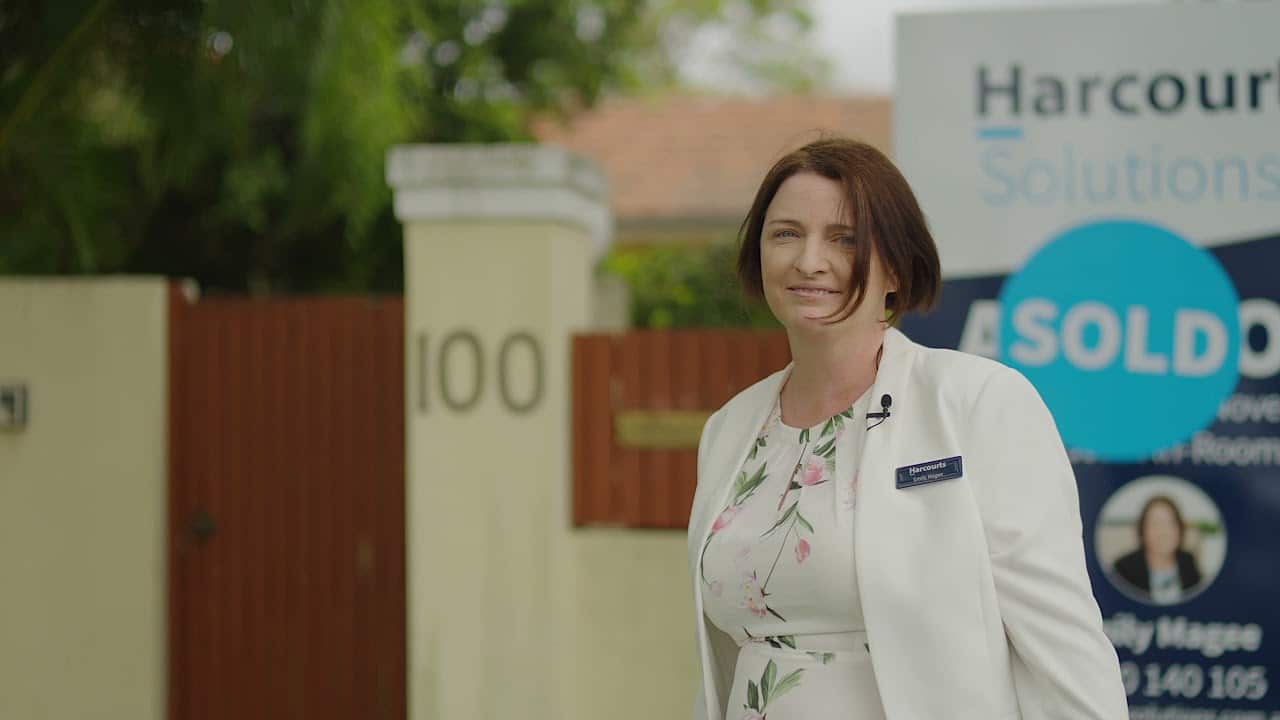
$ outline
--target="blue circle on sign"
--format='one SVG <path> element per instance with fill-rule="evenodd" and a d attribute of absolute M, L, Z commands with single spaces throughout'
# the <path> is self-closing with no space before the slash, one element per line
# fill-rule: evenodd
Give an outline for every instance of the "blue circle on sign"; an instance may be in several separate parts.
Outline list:
<path fill-rule="evenodd" d="M 1217 258 L 1163 227 L 1140 221 L 1108 220 L 1086 223 L 1055 237 L 1004 283 L 1001 293 L 1000 359 L 1021 371 L 1036 386 L 1055 417 L 1066 446 L 1094 453 L 1100 461 L 1144 461 L 1153 453 L 1185 441 L 1212 422 L 1220 404 L 1235 388 L 1239 378 L 1239 296 Z"/>

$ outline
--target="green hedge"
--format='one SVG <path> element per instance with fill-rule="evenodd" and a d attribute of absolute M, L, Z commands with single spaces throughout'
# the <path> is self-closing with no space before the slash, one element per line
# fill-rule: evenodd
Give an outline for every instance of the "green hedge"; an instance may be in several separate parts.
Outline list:
<path fill-rule="evenodd" d="M 602 262 L 600 272 L 620 277 L 629 286 L 631 298 L 631 323 L 634 328 L 747 327 L 752 328 L 779 328 L 765 303 L 746 300 L 734 274 L 736 247 L 727 241 L 710 244 L 678 244 L 615 248 Z"/>

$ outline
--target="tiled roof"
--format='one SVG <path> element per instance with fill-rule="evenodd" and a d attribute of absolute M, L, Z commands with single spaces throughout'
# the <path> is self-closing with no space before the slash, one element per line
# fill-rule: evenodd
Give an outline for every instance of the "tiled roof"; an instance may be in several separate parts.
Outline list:
<path fill-rule="evenodd" d="M 847 135 L 870 143 L 890 153 L 891 101 L 886 97 L 775 97 L 762 99 L 671 96 L 659 98 L 609 99 L 596 108 L 572 118 L 568 124 L 546 120 L 535 123 L 534 134 L 539 140 L 587 156 L 601 165 L 608 176 L 613 209 L 619 221 L 739 220 L 746 212 L 757 186 L 771 163 L 787 151 L 825 133 Z"/>

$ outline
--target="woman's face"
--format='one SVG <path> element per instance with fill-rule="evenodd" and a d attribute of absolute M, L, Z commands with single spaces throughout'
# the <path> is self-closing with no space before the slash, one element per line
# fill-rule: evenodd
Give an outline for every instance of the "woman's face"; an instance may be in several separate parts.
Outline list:
<path fill-rule="evenodd" d="M 852 277 L 855 245 L 853 219 L 845 208 L 843 188 L 839 183 L 813 173 L 799 173 L 788 178 L 780 186 L 766 212 L 760 243 L 762 282 L 766 301 L 774 315 L 789 331 L 803 331 L 845 327 L 873 327 L 885 318 L 884 297 L 896 287 L 887 276 L 874 252 L 871 253 L 865 300 L 850 317 L 834 325 L 826 325 L 824 319 L 840 312 L 849 298 L 849 284 Z"/>
<path fill-rule="evenodd" d="M 1180 544 L 1179 526 L 1174 511 L 1167 503 L 1158 502 L 1148 510 L 1142 530 L 1143 541 L 1147 551 L 1160 556 L 1173 556 L 1179 548 Z"/>

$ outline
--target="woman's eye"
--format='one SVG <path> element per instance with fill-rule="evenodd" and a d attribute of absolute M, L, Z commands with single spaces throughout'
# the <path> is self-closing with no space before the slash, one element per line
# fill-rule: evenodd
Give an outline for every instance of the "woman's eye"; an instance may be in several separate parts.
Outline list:
<path fill-rule="evenodd" d="M 787 229 L 783 229 L 785 230 L 780 230 L 775 233 L 775 238 L 784 239 L 789 239 L 794 238 L 799 236 L 794 230 Z"/>
<path fill-rule="evenodd" d="M 835 238 L 837 242 L 843 245 L 850 246 L 854 245 L 856 241 L 855 237 L 851 235 L 842 235 Z"/>

